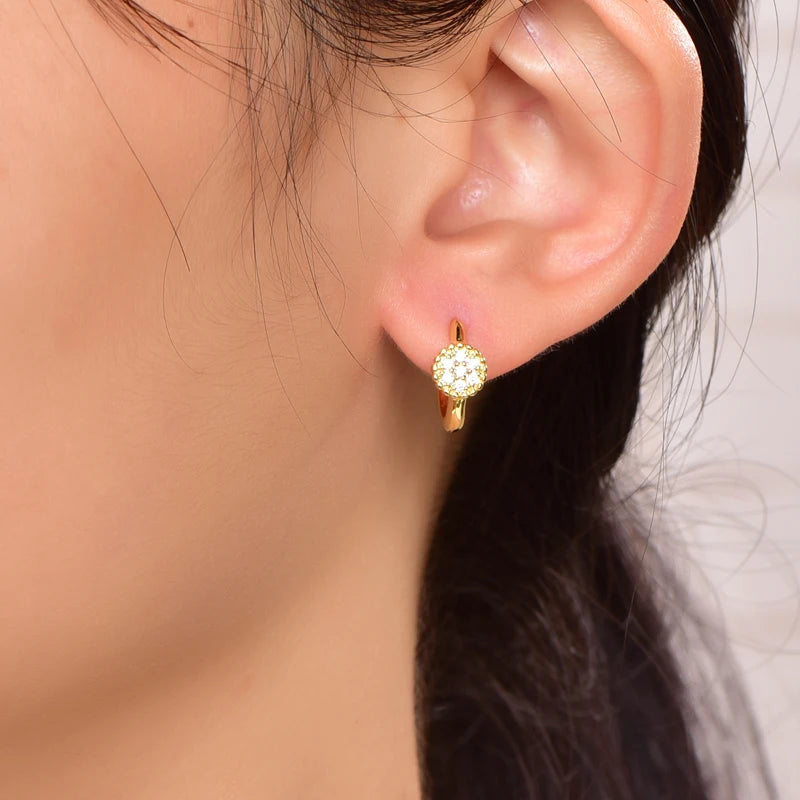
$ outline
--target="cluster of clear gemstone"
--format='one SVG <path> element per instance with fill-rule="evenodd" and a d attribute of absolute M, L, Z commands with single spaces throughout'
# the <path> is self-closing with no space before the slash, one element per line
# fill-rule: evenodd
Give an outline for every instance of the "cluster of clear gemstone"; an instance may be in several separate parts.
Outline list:
<path fill-rule="evenodd" d="M 436 384 L 445 394 L 457 398 L 464 398 L 474 395 L 483 387 L 487 373 L 486 361 L 480 352 L 474 348 L 462 342 L 447 345 L 437 356 L 433 365 L 433 377 Z"/>

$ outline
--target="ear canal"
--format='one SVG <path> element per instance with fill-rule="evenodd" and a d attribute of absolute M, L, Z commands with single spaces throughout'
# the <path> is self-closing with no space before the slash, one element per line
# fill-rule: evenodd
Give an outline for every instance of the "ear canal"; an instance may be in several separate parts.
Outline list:
<path fill-rule="evenodd" d="M 475 103 L 479 115 L 474 122 L 469 165 L 460 179 L 436 201 L 426 219 L 426 232 L 435 238 L 459 235 L 493 221 L 531 221 L 531 212 L 536 209 L 536 224 L 547 228 L 558 223 L 560 215 L 553 215 L 555 205 L 542 200 L 562 196 L 567 185 L 574 192 L 579 192 L 581 183 L 577 165 L 568 161 L 558 135 L 557 124 L 543 96 L 530 87 L 501 61 L 496 58 L 485 78 L 475 90 Z"/>

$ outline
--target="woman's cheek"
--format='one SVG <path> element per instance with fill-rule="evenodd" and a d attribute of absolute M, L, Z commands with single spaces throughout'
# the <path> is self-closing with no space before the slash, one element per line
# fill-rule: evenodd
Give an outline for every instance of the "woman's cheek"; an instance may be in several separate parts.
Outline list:
<path fill-rule="evenodd" d="M 86 653 L 101 662 L 136 639 L 134 609 L 153 607 L 170 619 L 170 609 L 160 601 L 163 586 L 186 584 L 189 597 L 198 592 L 167 537 L 141 535 L 149 516 L 175 531 L 179 521 L 171 518 L 170 496 L 181 492 L 182 453 L 190 436 L 179 376 L 188 372 L 172 348 L 163 316 L 162 292 L 165 269 L 184 269 L 173 231 L 192 198 L 199 202 L 185 216 L 181 230 L 188 252 L 201 255 L 205 248 L 196 230 L 208 231 L 207 219 L 221 220 L 219 212 L 202 203 L 205 172 L 225 145 L 230 123 L 229 76 L 190 58 L 174 64 L 119 34 L 84 0 L 29 0 L 4 4 L 0 29 L 0 539 L 0 704 L 8 710 L 9 686 L 19 702 L 56 691 L 49 682 L 87 674 Z"/>

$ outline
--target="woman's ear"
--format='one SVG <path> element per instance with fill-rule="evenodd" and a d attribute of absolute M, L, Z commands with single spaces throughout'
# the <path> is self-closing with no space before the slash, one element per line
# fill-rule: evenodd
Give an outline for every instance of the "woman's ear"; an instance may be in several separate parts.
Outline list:
<path fill-rule="evenodd" d="M 700 142 L 702 76 L 695 46 L 677 17 L 662 0 L 535 0 L 497 15 L 477 35 L 449 74 L 446 93 L 438 83 L 437 98 L 441 108 L 461 108 L 457 122 L 425 113 L 426 130 L 432 134 L 403 169 L 390 164 L 395 195 L 405 197 L 404 219 L 414 222 L 405 228 L 400 255 L 389 258 L 379 294 L 380 323 L 402 351 L 427 373 L 437 352 L 447 343 L 450 319 L 457 318 L 464 324 L 468 342 L 484 352 L 491 379 L 526 362 L 551 345 L 589 327 L 621 303 L 659 265 L 680 233 L 693 188 Z"/>

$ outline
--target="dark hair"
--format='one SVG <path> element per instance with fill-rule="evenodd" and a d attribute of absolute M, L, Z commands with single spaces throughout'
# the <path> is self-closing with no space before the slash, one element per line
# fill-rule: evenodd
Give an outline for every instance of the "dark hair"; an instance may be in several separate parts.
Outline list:
<path fill-rule="evenodd" d="M 460 458 L 442 502 L 424 573 L 417 656 L 417 716 L 424 797 L 433 800 L 531 800 L 589 798 L 628 800 L 751 798 L 725 742 L 734 737 L 752 751 L 764 794 L 774 793 L 754 735 L 746 705 L 732 685 L 727 701 L 742 711 L 735 724 L 698 702 L 686 679 L 688 662 L 700 655 L 676 651 L 678 635 L 688 627 L 687 606 L 651 547 L 649 528 L 617 490 L 612 470 L 622 454 L 638 412 L 647 341 L 665 308 L 677 319 L 681 301 L 690 305 L 703 283 L 700 255 L 709 242 L 740 178 L 745 152 L 746 119 L 742 55 L 747 46 L 743 0 L 667 0 L 689 31 L 701 58 L 704 86 L 701 150 L 691 204 L 678 240 L 655 272 L 629 299 L 594 326 L 486 386 L 480 417 L 471 421 Z M 283 0 L 284 25 L 297 25 L 307 46 L 307 63 L 323 69 L 329 91 L 344 74 L 337 66 L 381 62 L 411 63 L 441 52 L 479 25 L 492 0 Z M 256 40 L 257 48 L 242 48 L 254 109 L 266 78 L 256 68 L 266 58 L 273 21 L 259 0 L 242 0 L 243 26 Z M 169 35 L 187 38 L 154 19 L 133 0 L 91 0 L 109 19 L 132 21 L 156 47 Z M 310 79 L 292 86 L 288 98 L 297 110 L 320 108 Z M 289 143 L 285 189 L 300 153 Z M 680 607 L 683 625 L 675 627 L 668 611 Z"/>

